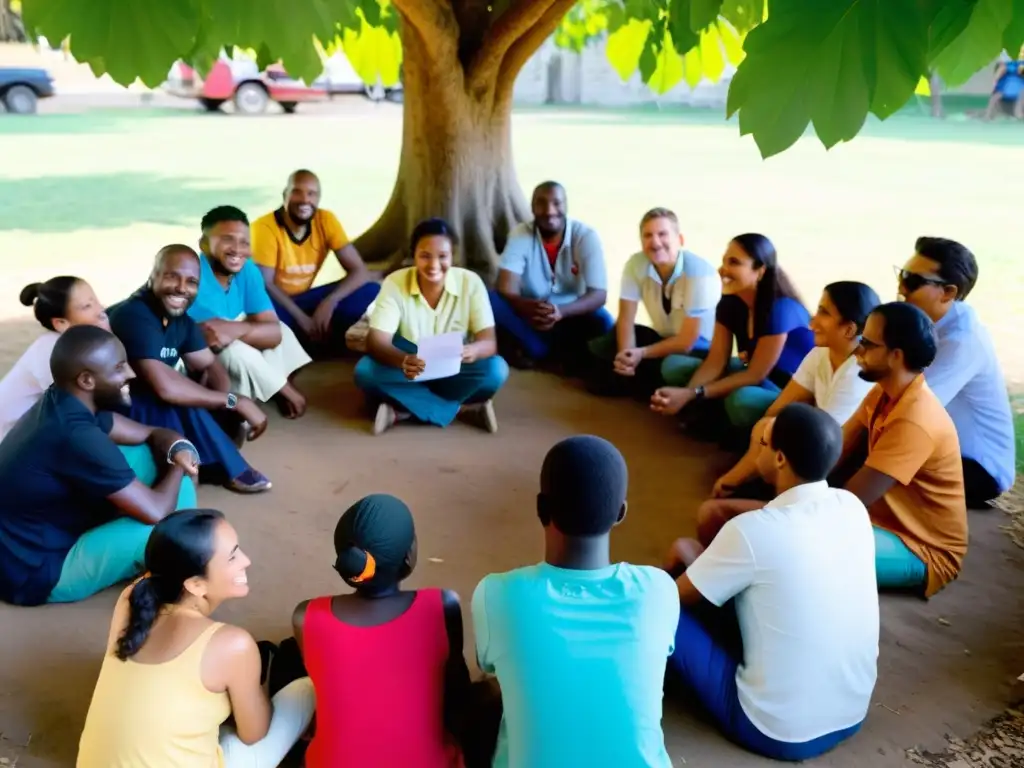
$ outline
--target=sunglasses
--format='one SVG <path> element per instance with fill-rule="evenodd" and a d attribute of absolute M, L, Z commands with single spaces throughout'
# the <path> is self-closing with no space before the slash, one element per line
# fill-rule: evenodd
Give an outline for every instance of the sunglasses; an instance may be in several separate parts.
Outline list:
<path fill-rule="evenodd" d="M 944 286 L 948 284 L 940 279 L 927 277 L 898 267 L 894 267 L 900 285 L 909 293 L 912 293 L 927 285 L 938 286 Z"/>

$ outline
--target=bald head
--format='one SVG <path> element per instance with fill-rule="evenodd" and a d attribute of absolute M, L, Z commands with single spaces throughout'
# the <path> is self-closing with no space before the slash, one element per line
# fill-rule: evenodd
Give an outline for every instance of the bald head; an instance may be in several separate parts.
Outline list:
<path fill-rule="evenodd" d="M 190 247 L 182 244 L 171 244 L 160 249 L 157 254 L 149 283 L 149 287 L 153 295 L 162 305 L 167 318 L 183 316 L 193 302 L 198 292 L 201 271 L 199 255 Z"/>
<path fill-rule="evenodd" d="M 193 260 L 199 264 L 199 257 L 196 251 L 187 245 L 181 244 L 172 244 L 163 247 L 157 252 L 154 263 L 154 272 L 162 270 L 172 262 L 183 259 L 186 260 Z"/>
<path fill-rule="evenodd" d="M 320 182 L 314 173 L 305 169 L 300 169 L 290 174 L 283 196 L 284 208 L 291 221 L 300 226 L 304 225 L 312 220 L 319 206 L 321 193 Z"/>
<path fill-rule="evenodd" d="M 536 187 L 532 195 L 531 207 L 535 224 L 543 238 L 547 241 L 554 241 L 561 238 L 565 231 L 567 220 L 566 216 L 567 204 L 565 191 L 562 185 L 554 181 L 545 181 Z"/>

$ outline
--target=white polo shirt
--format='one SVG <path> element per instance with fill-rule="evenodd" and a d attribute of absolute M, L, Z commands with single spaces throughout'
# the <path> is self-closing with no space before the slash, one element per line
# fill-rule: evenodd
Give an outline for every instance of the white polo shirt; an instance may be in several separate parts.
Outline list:
<path fill-rule="evenodd" d="M 761 510 L 741 514 L 727 523 L 702 555 L 686 571 L 692 583 L 703 596 L 718 607 L 735 596 L 745 658 L 736 675 L 739 702 L 748 718 L 766 736 L 785 743 L 802 743 L 856 725 L 865 719 L 876 680 L 879 637 L 879 602 L 875 569 L 875 542 L 867 510 L 854 494 L 819 481 L 788 490 Z"/>
<path fill-rule="evenodd" d="M 678 334 L 685 318 L 700 317 L 700 337 L 710 343 L 713 336 L 715 321 L 715 311 L 722 294 L 721 280 L 716 269 L 708 262 L 692 252 L 680 250 L 672 273 L 667 282 L 663 281 L 654 266 L 643 252 L 636 253 L 627 260 L 622 273 L 620 299 L 628 301 L 641 302 L 651 320 L 652 327 L 663 339 Z"/>
<path fill-rule="evenodd" d="M 855 412 L 874 385 L 862 379 L 859 375 L 860 370 L 854 355 L 850 355 L 839 368 L 833 371 L 828 347 L 815 347 L 806 356 L 792 377 L 793 381 L 813 394 L 816 407 L 826 412 L 842 426 Z"/>
<path fill-rule="evenodd" d="M 2 440 L 14 425 L 37 401 L 53 382 L 50 366 L 50 360 L 53 349 L 59 337 L 59 333 L 48 331 L 33 342 L 0 382 L 0 440 Z"/>
<path fill-rule="evenodd" d="M 607 290 L 608 284 L 602 243 L 594 230 L 579 221 L 567 219 L 565 235 L 553 269 L 533 221 L 517 225 L 511 232 L 501 258 L 500 268 L 521 277 L 521 296 L 530 299 L 545 300 L 557 305 L 571 303 L 590 290 Z"/>
<path fill-rule="evenodd" d="M 955 424 L 963 457 L 977 461 L 998 483 L 1002 493 L 1014 484 L 1016 459 L 1013 420 L 1005 379 L 990 335 L 978 318 L 975 309 L 963 302 L 954 302 L 948 313 L 935 325 L 939 343 L 936 358 L 924 373 L 928 386 L 944 406 Z"/>

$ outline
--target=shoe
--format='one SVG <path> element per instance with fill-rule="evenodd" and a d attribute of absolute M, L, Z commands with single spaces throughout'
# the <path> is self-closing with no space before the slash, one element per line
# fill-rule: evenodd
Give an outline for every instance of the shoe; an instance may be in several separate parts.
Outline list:
<path fill-rule="evenodd" d="M 467 418 L 466 420 L 483 429 L 491 434 L 495 434 L 498 430 L 498 424 L 492 400 L 487 400 L 485 403 L 463 406 L 463 413 Z"/>
<path fill-rule="evenodd" d="M 226 488 L 237 493 L 248 494 L 260 493 L 271 489 L 272 483 L 268 478 L 258 471 L 252 468 L 248 468 L 241 474 L 224 485 Z"/>
<path fill-rule="evenodd" d="M 395 409 L 387 403 L 381 403 L 377 410 L 373 427 L 373 433 L 375 436 L 380 435 L 396 424 L 397 420 L 397 415 Z"/>

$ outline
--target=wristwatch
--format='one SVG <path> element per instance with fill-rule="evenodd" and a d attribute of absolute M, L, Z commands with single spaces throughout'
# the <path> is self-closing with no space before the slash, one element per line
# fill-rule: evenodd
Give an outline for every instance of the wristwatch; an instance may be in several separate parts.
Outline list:
<path fill-rule="evenodd" d="M 700 400 L 704 398 L 706 393 L 705 392 L 705 388 L 703 385 L 695 388 L 694 391 L 694 400 Z"/>
<path fill-rule="evenodd" d="M 227 397 L 226 409 L 233 410 L 237 407 L 238 397 L 233 393 L 228 392 L 226 397 Z"/>

